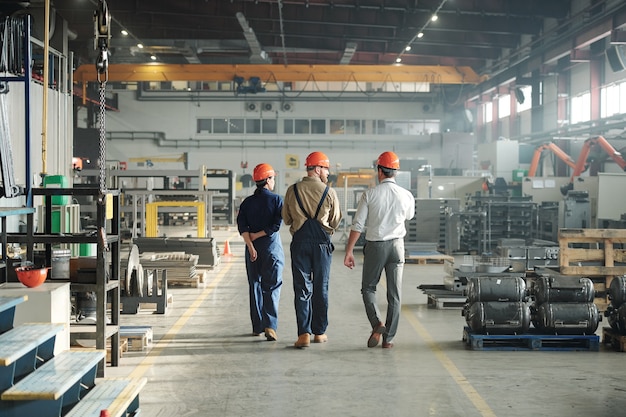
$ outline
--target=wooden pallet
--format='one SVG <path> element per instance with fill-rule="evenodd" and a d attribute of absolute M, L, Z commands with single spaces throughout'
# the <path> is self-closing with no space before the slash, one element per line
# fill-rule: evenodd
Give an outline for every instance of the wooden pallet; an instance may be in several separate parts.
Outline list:
<path fill-rule="evenodd" d="M 622 352 L 626 352 L 626 336 L 619 333 L 611 327 L 603 327 L 602 332 L 602 344 L 609 344 L 617 351 Z"/>
<path fill-rule="evenodd" d="M 412 252 L 405 255 L 405 263 L 413 263 L 423 265 L 430 263 L 442 264 L 446 261 L 454 262 L 454 258 L 451 256 L 443 254 L 439 252 Z"/>
<path fill-rule="evenodd" d="M 128 341 L 124 339 L 120 338 L 120 349 L 119 347 L 120 358 L 123 357 L 123 353 L 128 351 Z M 107 344 L 106 349 L 106 361 L 107 363 L 111 363 L 111 347 L 110 340 Z"/>
<path fill-rule="evenodd" d="M 153 334 L 151 326 L 120 326 L 120 339 L 128 341 L 128 351 L 142 351 L 148 348 L 152 344 L 153 338 Z"/>
<path fill-rule="evenodd" d="M 626 249 L 615 247 L 626 244 L 626 229 L 559 229 L 559 268 L 558 273 L 565 276 L 588 277 L 593 281 L 596 295 L 594 301 L 600 312 L 605 311 L 609 303 L 608 292 L 612 279 L 616 276 L 626 274 Z"/>
<path fill-rule="evenodd" d="M 626 244 L 626 229 L 559 229 L 559 261 L 560 273 L 564 275 L 599 276 L 613 276 L 626 274 L 626 249 L 614 248 L 616 243 Z M 600 265 L 585 265 L 585 263 L 600 263 Z M 587 248 L 573 246 L 589 246 Z M 621 263 L 624 265 L 615 265 Z"/>
<path fill-rule="evenodd" d="M 465 327 L 463 333 L 463 340 L 467 347 L 472 350 L 499 350 L 504 351 L 527 350 L 556 351 L 599 351 L 599 336 L 595 335 L 556 335 L 536 334 L 532 333 L 516 335 L 489 335 L 473 333 L 468 327 Z"/>

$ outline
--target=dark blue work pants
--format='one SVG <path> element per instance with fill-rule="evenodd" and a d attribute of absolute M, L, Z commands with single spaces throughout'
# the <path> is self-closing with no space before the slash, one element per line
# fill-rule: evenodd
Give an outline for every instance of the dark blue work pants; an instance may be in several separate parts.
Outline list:
<path fill-rule="evenodd" d="M 306 333 L 319 335 L 325 333 L 328 323 L 328 288 L 332 255 L 332 243 L 318 243 L 303 241 L 291 241 L 291 258 L 294 292 L 294 301 L 299 335 Z"/>
<path fill-rule="evenodd" d="M 266 327 L 277 330 L 278 320 L 278 310 L 282 281 L 282 275 L 284 264 L 284 253 L 279 238 L 275 241 L 269 238 L 265 237 L 254 242 L 258 257 L 256 261 L 251 262 L 247 247 L 245 256 L 247 274 L 249 284 L 250 312 L 251 320 L 254 333 L 262 333 Z"/>

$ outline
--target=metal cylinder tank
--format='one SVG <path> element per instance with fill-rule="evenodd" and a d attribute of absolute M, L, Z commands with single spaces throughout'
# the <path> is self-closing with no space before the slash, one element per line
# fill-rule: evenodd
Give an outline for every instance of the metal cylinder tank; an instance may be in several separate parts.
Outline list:
<path fill-rule="evenodd" d="M 540 305 L 536 309 L 536 318 L 532 321 L 540 331 L 547 334 L 594 334 L 601 320 L 596 305 L 592 303 L 545 303 Z"/>
<path fill-rule="evenodd" d="M 516 302 L 523 301 L 526 296 L 526 284 L 523 278 L 519 277 L 498 277 L 485 276 L 481 277 L 472 277 L 468 279 L 467 291 L 468 303 L 480 302 L 501 301 Z"/>
<path fill-rule="evenodd" d="M 626 302 L 626 275 L 614 277 L 611 282 L 608 291 L 611 304 L 614 308 L 618 308 Z"/>
<path fill-rule="evenodd" d="M 608 319 L 609 325 L 614 329 L 620 333 L 626 335 L 626 302 L 617 308 L 610 306 L 605 313 Z"/>
<path fill-rule="evenodd" d="M 593 302 L 595 296 L 595 292 L 592 280 L 588 278 L 571 277 L 563 276 L 541 276 L 536 280 L 532 291 L 535 296 L 536 304 L 542 304 L 548 302 L 565 302 L 588 303 Z"/>
<path fill-rule="evenodd" d="M 527 332 L 530 326 L 530 310 L 528 304 L 524 302 L 494 302 L 477 302 L 467 306 L 464 313 L 466 321 L 471 330 L 476 333 L 491 334 L 522 334 Z"/>

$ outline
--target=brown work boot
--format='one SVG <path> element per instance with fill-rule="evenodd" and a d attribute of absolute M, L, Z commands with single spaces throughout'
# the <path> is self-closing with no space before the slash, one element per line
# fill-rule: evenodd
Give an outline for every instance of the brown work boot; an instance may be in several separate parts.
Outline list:
<path fill-rule="evenodd" d="M 316 343 L 324 343 L 328 341 L 328 338 L 326 334 L 321 334 L 317 335 L 317 333 L 314 337 L 313 342 Z"/>
<path fill-rule="evenodd" d="M 265 328 L 265 335 L 267 340 L 270 341 L 277 341 L 277 335 L 274 329 L 270 328 Z"/>
<path fill-rule="evenodd" d="M 300 335 L 299 335 L 297 340 L 294 344 L 294 347 L 298 348 L 302 348 L 309 347 L 310 345 L 310 335 L 309 333 L 305 333 Z"/>

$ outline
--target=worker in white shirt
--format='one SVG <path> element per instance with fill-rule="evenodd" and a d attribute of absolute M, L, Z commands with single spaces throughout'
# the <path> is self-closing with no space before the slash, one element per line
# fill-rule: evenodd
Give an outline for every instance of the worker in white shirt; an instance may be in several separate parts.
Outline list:
<path fill-rule="evenodd" d="M 396 334 L 400 315 L 402 278 L 405 256 L 404 251 L 405 221 L 412 219 L 415 214 L 415 199 L 411 192 L 396 184 L 395 177 L 400 165 L 398 156 L 393 152 L 388 151 L 381 154 L 377 161 L 377 176 L 379 185 L 363 193 L 357 207 L 347 244 L 344 265 L 351 269 L 355 267 L 354 247 L 361 234 L 365 230 L 364 261 L 362 275 L 361 292 L 367 316 L 372 328 L 367 344 L 369 348 L 377 346 L 382 338 L 382 348 L 393 348 L 393 340 Z M 376 300 L 376 290 L 384 268 L 387 284 L 387 299 L 388 305 L 385 323 L 380 319 L 381 315 Z"/>

